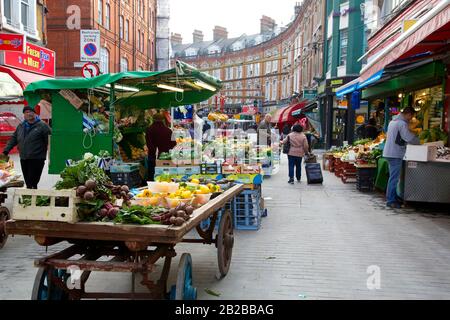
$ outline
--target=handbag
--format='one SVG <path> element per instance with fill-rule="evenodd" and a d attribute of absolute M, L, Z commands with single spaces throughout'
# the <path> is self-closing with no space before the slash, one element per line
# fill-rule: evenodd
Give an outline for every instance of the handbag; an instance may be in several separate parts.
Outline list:
<path fill-rule="evenodd" d="M 284 154 L 288 154 L 290 150 L 291 145 L 290 141 L 290 137 L 288 135 L 287 140 L 288 141 L 284 144 L 283 145 L 283 152 Z"/>
<path fill-rule="evenodd" d="M 311 153 L 309 153 L 304 156 L 305 163 L 317 163 L 317 156 Z"/>

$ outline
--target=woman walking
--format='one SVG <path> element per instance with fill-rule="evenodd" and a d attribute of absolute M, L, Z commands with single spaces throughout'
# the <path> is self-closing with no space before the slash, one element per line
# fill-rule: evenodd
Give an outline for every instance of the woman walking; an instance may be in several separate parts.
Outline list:
<path fill-rule="evenodd" d="M 295 175 L 297 182 L 301 182 L 301 170 L 302 158 L 308 153 L 309 147 L 308 143 L 307 138 L 303 132 L 303 128 L 300 124 L 293 125 L 292 131 L 283 141 L 284 146 L 286 144 L 290 145 L 288 153 L 289 169 L 289 179 L 288 183 L 294 184 L 294 168 L 295 170 Z"/>

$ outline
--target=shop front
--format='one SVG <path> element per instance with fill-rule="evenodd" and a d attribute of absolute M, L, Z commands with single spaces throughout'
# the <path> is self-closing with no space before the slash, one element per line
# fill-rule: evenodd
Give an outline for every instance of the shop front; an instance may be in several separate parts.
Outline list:
<path fill-rule="evenodd" d="M 32 82 L 51 79 L 55 78 L 56 70 L 56 57 L 54 51 L 27 42 L 25 52 L 3 51 L 0 52 L 0 107 L 2 112 L 11 112 L 21 119 L 22 115 L 22 109 L 25 103 L 23 96 L 24 89 Z M 36 110 L 44 120 L 49 120 L 51 112 L 48 108 L 48 104 L 44 104 L 36 106 Z"/>

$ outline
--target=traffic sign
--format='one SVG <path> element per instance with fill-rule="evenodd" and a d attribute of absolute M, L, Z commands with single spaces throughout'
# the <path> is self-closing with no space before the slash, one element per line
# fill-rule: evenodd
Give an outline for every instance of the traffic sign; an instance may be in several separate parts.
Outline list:
<path fill-rule="evenodd" d="M 82 70 L 82 74 L 84 78 L 92 78 L 100 75 L 100 70 L 97 64 L 91 63 L 87 63 L 83 66 Z"/>
<path fill-rule="evenodd" d="M 80 61 L 85 62 L 100 62 L 100 30 L 80 30 Z"/>

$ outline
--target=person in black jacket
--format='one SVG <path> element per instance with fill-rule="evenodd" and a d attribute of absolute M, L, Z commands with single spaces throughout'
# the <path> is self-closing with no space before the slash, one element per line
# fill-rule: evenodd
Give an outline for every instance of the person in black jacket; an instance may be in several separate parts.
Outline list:
<path fill-rule="evenodd" d="M 37 189 L 42 173 L 47 155 L 49 136 L 51 133 L 51 129 L 37 116 L 32 108 L 28 106 L 23 108 L 24 121 L 19 125 L 3 151 L 4 158 L 8 156 L 9 152 L 16 146 L 18 146 L 22 171 L 26 185 L 28 189 Z"/>
<path fill-rule="evenodd" d="M 373 140 L 375 140 L 378 136 L 380 132 L 376 126 L 376 121 L 374 118 L 370 118 L 367 125 L 365 126 L 364 133 L 364 138 L 369 138 Z"/>

